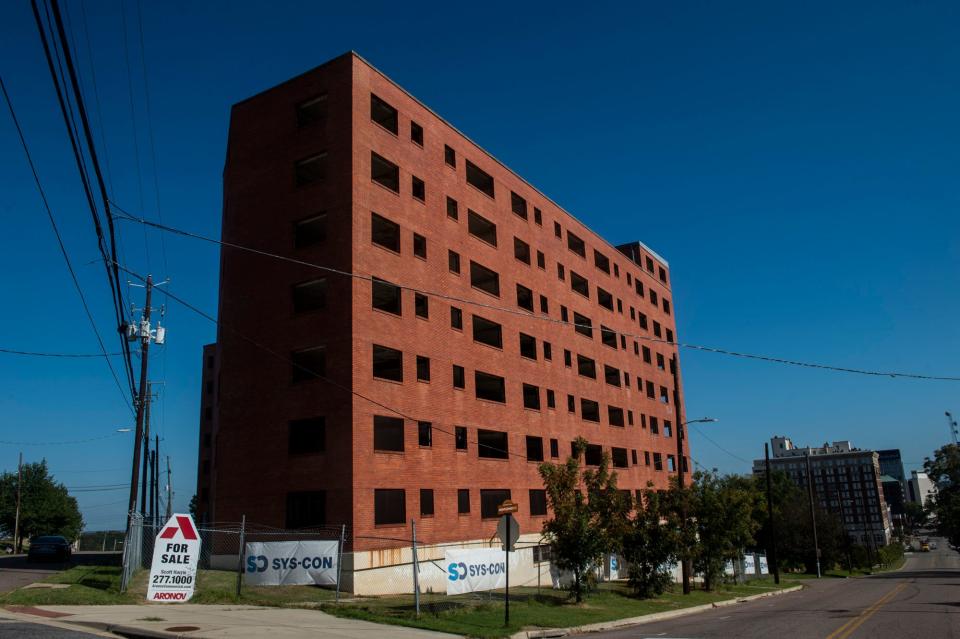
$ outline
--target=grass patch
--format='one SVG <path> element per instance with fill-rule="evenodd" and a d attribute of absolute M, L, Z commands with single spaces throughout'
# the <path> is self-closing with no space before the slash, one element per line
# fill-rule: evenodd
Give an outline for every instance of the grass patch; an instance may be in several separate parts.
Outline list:
<path fill-rule="evenodd" d="M 66 589 L 22 588 L 0 596 L 0 605 L 90 605 L 147 604 L 146 597 L 149 575 L 149 570 L 140 570 L 134 577 L 126 593 L 120 593 L 121 568 L 117 566 L 77 566 L 44 579 L 45 583 L 70 584 Z M 196 591 L 189 603 L 210 604 L 239 604 L 281 607 L 311 607 L 334 599 L 335 591 L 313 586 L 263 587 L 250 587 L 244 586 L 240 596 L 236 597 L 236 572 L 199 570 Z"/>
<path fill-rule="evenodd" d="M 47 583 L 70 584 L 66 589 L 49 589 L 45 588 L 19 589 L 0 596 L 0 605 L 103 605 L 135 603 L 128 594 L 120 593 L 120 566 L 76 566 L 67 570 L 54 574 L 43 581 Z"/>
<path fill-rule="evenodd" d="M 740 585 L 726 585 L 714 592 L 696 590 L 686 597 L 680 592 L 671 590 L 654 599 L 637 599 L 623 583 L 605 583 L 587 597 L 582 604 L 575 604 L 567 592 L 526 588 L 511 589 L 510 626 L 504 627 L 503 592 L 451 596 L 427 594 L 421 597 L 421 617 L 416 619 L 412 596 L 381 597 L 355 602 L 323 606 L 324 611 L 339 616 L 414 627 L 484 638 L 503 637 L 523 629 L 570 627 L 673 610 L 766 592 L 797 584 L 784 580 L 778 588 L 769 580 L 763 579 Z"/>

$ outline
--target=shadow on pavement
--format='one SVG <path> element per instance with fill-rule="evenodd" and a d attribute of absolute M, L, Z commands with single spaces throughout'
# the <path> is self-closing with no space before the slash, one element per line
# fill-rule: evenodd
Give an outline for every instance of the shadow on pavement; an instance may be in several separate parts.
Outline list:
<path fill-rule="evenodd" d="M 904 570 L 872 575 L 867 578 L 871 579 L 942 579 L 947 578 L 960 579 L 960 570 L 938 570 L 918 570 L 912 571 Z"/>

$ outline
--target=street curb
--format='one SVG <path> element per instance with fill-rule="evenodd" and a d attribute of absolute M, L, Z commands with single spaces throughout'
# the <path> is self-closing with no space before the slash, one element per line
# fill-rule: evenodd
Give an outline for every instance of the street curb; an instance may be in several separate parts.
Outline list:
<path fill-rule="evenodd" d="M 158 630 L 145 629 L 132 626 L 119 625 L 104 622 L 88 621 L 64 621 L 74 626 L 86 627 L 114 634 L 129 639 L 185 639 L 190 636 L 196 639 L 202 639 L 203 634 L 193 634 L 197 631 L 192 631 L 184 633 L 177 633 Z"/>
<path fill-rule="evenodd" d="M 508 639 L 544 639 L 562 637 L 573 634 L 580 634 L 597 632 L 644 624 L 687 616 L 710 610 L 775 596 L 786 594 L 802 590 L 805 586 L 800 585 L 787 588 L 753 595 L 685 608 L 640 616 L 574 627 L 522 631 L 512 634 Z"/>

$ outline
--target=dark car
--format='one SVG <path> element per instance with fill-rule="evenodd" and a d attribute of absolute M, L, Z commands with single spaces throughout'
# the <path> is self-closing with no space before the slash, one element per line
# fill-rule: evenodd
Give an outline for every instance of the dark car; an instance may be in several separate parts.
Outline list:
<path fill-rule="evenodd" d="M 40 561 L 44 560 L 65 562 L 70 560 L 71 556 L 71 549 L 70 544 L 64 536 L 40 536 L 31 539 L 30 545 L 27 558 L 28 561 Z"/>

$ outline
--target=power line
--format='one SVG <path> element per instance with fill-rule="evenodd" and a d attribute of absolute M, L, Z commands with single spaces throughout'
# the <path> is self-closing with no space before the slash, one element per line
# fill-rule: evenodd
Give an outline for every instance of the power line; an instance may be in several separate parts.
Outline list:
<path fill-rule="evenodd" d="M 923 375 L 910 373 L 873 371 L 822 364 L 728 350 L 719 348 L 669 340 L 632 333 L 619 333 L 626 337 L 683 348 L 781 364 L 855 374 L 884 377 L 942 381 L 960 381 L 960 377 Z M 118 219 L 132 221 L 175 234 L 200 240 L 298 265 L 316 269 L 333 274 L 369 282 L 377 282 L 377 278 L 317 264 L 205 236 L 133 216 L 114 202 L 114 210 L 119 212 Z M 530 313 L 515 309 L 468 299 L 391 282 L 384 282 L 392 286 L 432 297 L 520 316 L 531 319 L 578 328 L 597 330 L 592 324 L 581 324 Z"/>
<path fill-rule="evenodd" d="M 25 351 L 0 347 L 0 353 L 4 353 L 17 355 L 56 358 L 98 358 L 124 355 L 120 352 L 108 353 L 61 353 L 47 352 Z"/>
<path fill-rule="evenodd" d="M 87 443 L 112 438 L 126 433 L 124 432 L 115 432 L 109 434 L 93 437 L 81 439 L 61 441 L 32 442 L 22 441 L 12 441 L 0 440 L 0 445 L 19 446 L 43 446 L 66 445 L 71 445 Z"/>
<path fill-rule="evenodd" d="M 49 220 L 57 240 L 59 248 L 65 262 L 73 283 L 100 348 L 103 357 L 107 364 L 111 374 L 128 408 L 133 411 L 129 401 L 111 362 L 71 262 L 40 180 L 21 127 L 13 106 L 12 101 L 3 82 L 2 76 L 0 76 L 0 86 L 7 104 L 19 138 Z"/>
<path fill-rule="evenodd" d="M 753 463 L 731 452 L 723 447 L 711 438 L 703 433 L 703 431 L 695 424 L 689 424 L 694 426 L 694 430 L 701 436 L 720 450 L 730 456 L 740 461 L 749 464 Z"/>

